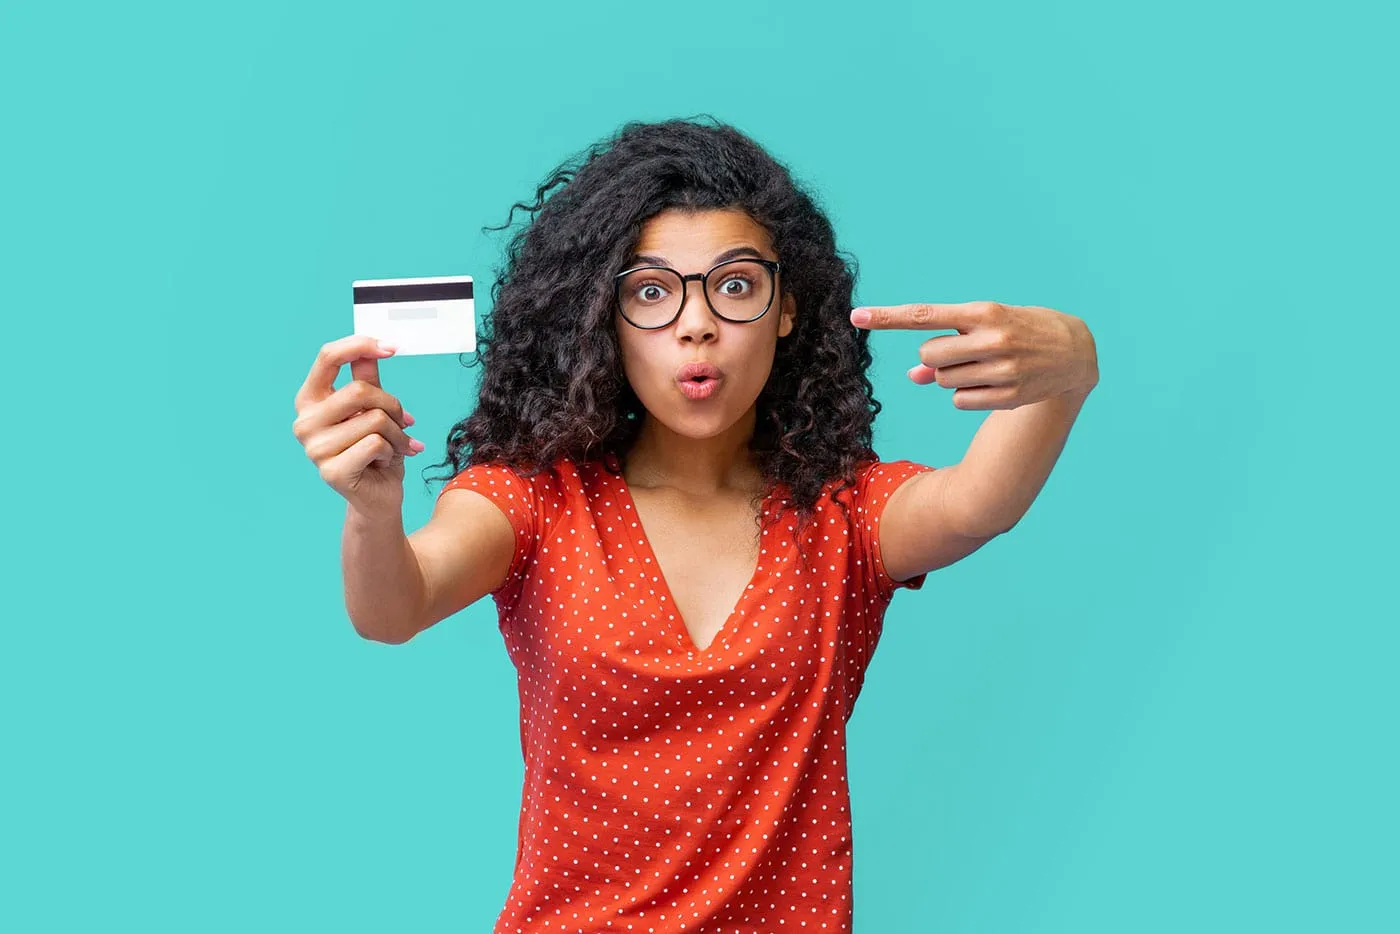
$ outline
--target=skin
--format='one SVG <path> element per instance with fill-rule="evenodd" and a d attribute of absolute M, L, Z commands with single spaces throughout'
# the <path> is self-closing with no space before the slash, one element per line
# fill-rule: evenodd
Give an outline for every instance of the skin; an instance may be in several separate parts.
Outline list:
<path fill-rule="evenodd" d="M 756 420 L 755 401 L 771 370 L 778 341 L 790 334 L 798 311 L 779 280 L 775 304 L 757 321 L 737 325 L 714 316 L 699 290 L 690 289 L 680 317 L 665 328 L 643 332 L 614 316 L 627 378 L 645 407 L 642 431 L 629 456 L 623 477 L 694 646 L 704 650 L 723 626 L 756 568 L 758 537 L 753 506 L 763 480 L 748 450 Z M 955 330 L 923 341 L 910 380 L 951 390 L 957 409 L 996 409 L 984 420 L 961 462 L 914 476 L 892 494 L 880 526 L 880 548 L 890 577 L 901 580 L 954 563 L 1015 526 L 1036 498 L 1055 463 L 1086 398 L 1099 381 L 1095 340 L 1083 320 L 1050 308 L 980 301 L 955 304 L 918 303 L 853 309 L 852 326 L 909 331 Z M 348 499 L 344 557 L 347 606 L 360 633 L 378 641 L 401 642 L 487 595 L 504 582 L 514 548 L 514 532 L 507 518 L 486 496 L 461 488 L 439 498 L 429 523 L 405 539 L 402 527 L 402 459 L 424 449 L 403 431 L 414 421 L 379 384 L 378 361 L 393 354 L 366 336 L 350 336 L 324 346 L 296 399 L 294 432 L 326 482 Z M 649 220 L 636 250 L 686 274 L 708 270 L 728 251 L 743 246 L 774 259 L 768 231 L 740 211 L 670 211 Z M 718 394 L 699 403 L 685 398 L 674 378 L 680 366 L 693 360 L 714 363 L 726 373 Z M 336 372 L 349 362 L 355 379 L 337 391 L 332 387 Z"/>
<path fill-rule="evenodd" d="M 624 474 L 643 528 L 695 647 L 705 649 L 722 627 L 756 568 L 759 541 L 753 499 L 762 487 L 762 477 L 748 449 L 756 422 L 756 401 L 771 371 L 778 342 L 792 331 L 797 311 L 794 298 L 783 293 L 780 273 L 774 303 L 761 319 L 739 325 L 715 316 L 695 281 L 687 285 L 685 304 L 678 319 L 667 328 L 640 331 L 615 312 L 614 319 L 626 377 L 646 410 L 640 434 L 629 454 Z M 766 259 L 778 259 L 766 229 L 739 210 L 684 211 L 671 208 L 645 222 L 636 251 L 685 274 L 706 272 L 726 250 L 748 246 Z M 678 368 L 692 360 L 713 363 L 725 373 L 717 393 L 705 401 L 686 399 L 675 379 Z"/>
<path fill-rule="evenodd" d="M 1016 525 L 1036 498 L 1059 455 L 1082 404 L 1099 379 L 1094 339 L 1082 320 L 1049 308 L 980 301 L 956 304 L 914 304 L 853 309 L 851 320 L 856 327 L 918 331 L 949 329 L 958 333 L 924 340 L 910 380 L 954 390 L 953 403 L 961 409 L 998 409 L 984 421 L 962 462 L 913 477 L 892 494 L 881 529 L 881 549 L 889 575 L 899 581 L 957 562 Z M 713 315 L 699 290 L 690 289 L 680 318 L 668 328 L 642 332 L 615 315 L 626 375 L 648 412 L 625 474 L 641 520 L 694 643 L 703 649 L 724 623 L 755 568 L 757 553 L 752 497 L 761 479 L 746 450 L 755 425 L 755 401 L 769 374 L 778 340 L 790 332 L 797 308 L 780 287 L 780 304 L 755 323 L 735 325 Z M 767 230 L 739 211 L 667 212 L 647 222 L 637 251 L 685 273 L 706 271 L 724 250 L 747 243 L 773 259 Z M 716 397 L 700 404 L 686 400 L 673 380 L 677 367 L 691 359 L 714 362 L 729 374 Z"/>

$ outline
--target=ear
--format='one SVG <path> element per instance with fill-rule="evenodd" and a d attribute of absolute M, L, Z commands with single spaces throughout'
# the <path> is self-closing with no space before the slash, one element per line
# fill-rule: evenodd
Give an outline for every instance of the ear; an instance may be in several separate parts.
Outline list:
<path fill-rule="evenodd" d="M 796 312 L 796 306 L 795 297 L 789 293 L 782 295 L 781 306 L 781 311 L 779 324 L 778 337 L 782 338 L 791 333 L 795 324 Z"/>

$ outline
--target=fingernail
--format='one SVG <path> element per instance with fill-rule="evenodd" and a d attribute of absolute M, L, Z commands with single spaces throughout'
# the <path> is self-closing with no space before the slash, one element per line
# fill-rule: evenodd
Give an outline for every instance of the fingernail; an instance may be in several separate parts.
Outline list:
<path fill-rule="evenodd" d="M 390 352 L 394 352 L 397 350 L 397 346 L 391 343 L 382 340 L 378 342 L 378 348 L 383 351 Z"/>
<path fill-rule="evenodd" d="M 403 413 L 405 421 L 405 426 L 410 426 L 414 424 L 416 420 L 414 418 L 407 410 L 404 410 Z"/>
<path fill-rule="evenodd" d="M 410 439 L 409 444 L 410 449 L 416 452 L 420 452 L 426 449 L 426 445 L 417 439 Z"/>
<path fill-rule="evenodd" d="M 850 317 L 852 324 L 858 326 L 862 326 L 868 324 L 871 319 L 871 315 L 868 310 L 861 308 L 857 308 L 852 310 Z"/>

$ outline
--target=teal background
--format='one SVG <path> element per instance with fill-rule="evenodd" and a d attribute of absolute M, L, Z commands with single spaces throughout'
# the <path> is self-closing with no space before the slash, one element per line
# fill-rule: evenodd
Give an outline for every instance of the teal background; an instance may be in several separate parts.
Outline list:
<path fill-rule="evenodd" d="M 710 113 L 751 133 L 817 191 L 860 268 L 858 303 L 991 300 L 1046 305 L 1084 317 L 1097 337 L 1102 375 L 1041 498 L 1015 531 L 896 600 L 851 728 L 858 932 L 1374 932 L 1399 930 L 1395 485 L 1396 185 L 1394 18 L 1379 4 L 1103 3 L 590 5 L 522 3 L 6 5 L 0 13 L 5 390 L 3 641 L 0 645 L 0 927 L 8 931 L 487 931 L 509 886 L 521 776 L 514 680 L 487 601 L 396 647 L 361 641 L 343 614 L 338 552 L 343 503 L 320 479 L 291 433 L 293 397 L 320 344 L 351 331 L 351 279 L 467 273 L 489 286 L 506 234 L 485 234 L 562 159 L 629 120 Z M 987 413 L 954 410 L 947 390 L 908 383 L 918 335 L 876 335 L 881 455 L 954 463 Z M 419 480 L 473 400 L 477 373 L 450 356 L 386 361 L 383 381 L 414 413 L 428 451 L 410 462 L 406 523 L 426 522 L 435 492 Z"/>

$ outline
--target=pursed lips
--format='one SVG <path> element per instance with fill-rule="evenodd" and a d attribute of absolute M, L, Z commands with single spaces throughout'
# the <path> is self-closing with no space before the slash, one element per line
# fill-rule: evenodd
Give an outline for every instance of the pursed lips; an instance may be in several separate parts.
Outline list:
<path fill-rule="evenodd" d="M 706 362 L 691 362 L 682 366 L 677 373 L 677 385 L 681 393 L 691 402 L 700 402 L 715 397 L 723 384 L 723 373 L 717 366 Z"/>
<path fill-rule="evenodd" d="M 700 382 L 720 379 L 723 375 L 722 371 L 713 364 L 705 362 L 691 362 L 683 365 L 678 371 L 676 379 L 681 382 L 695 381 Z"/>

